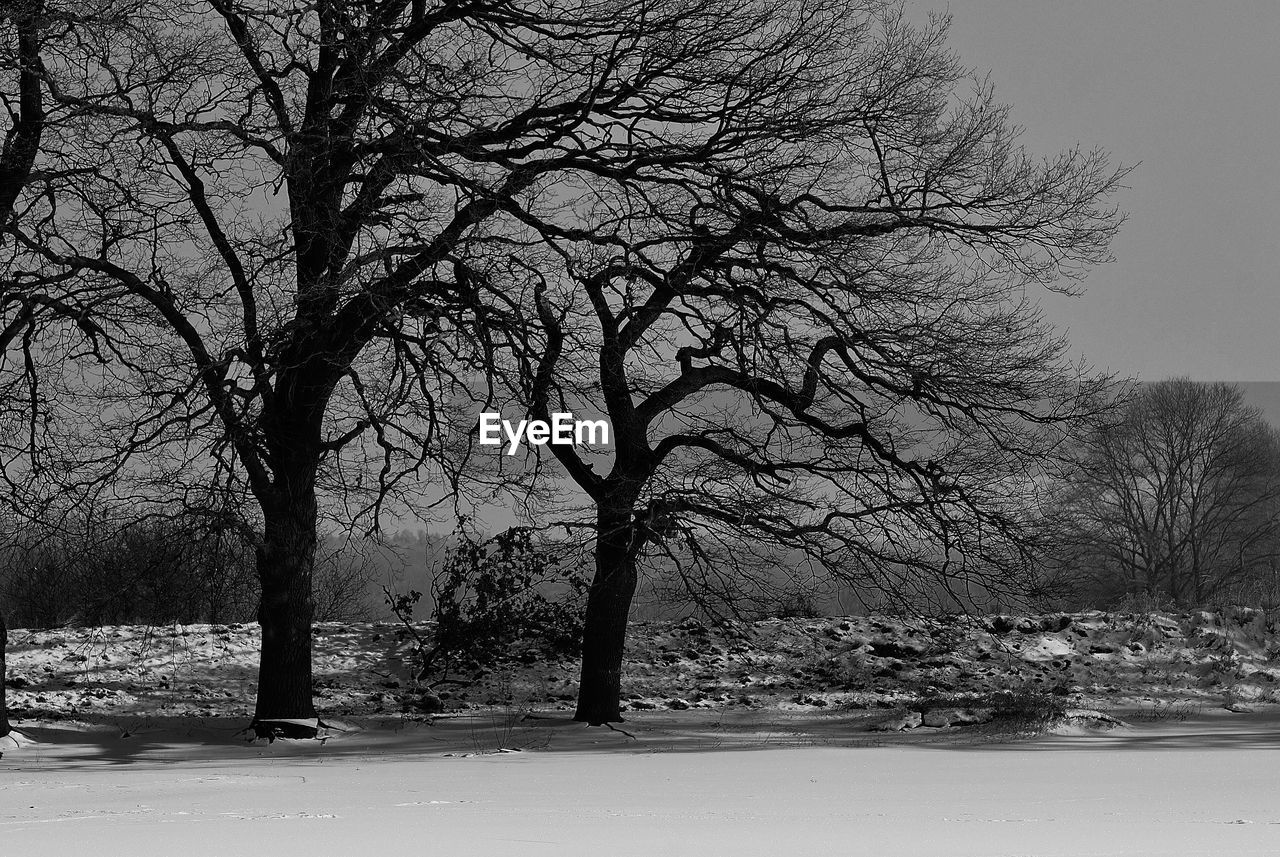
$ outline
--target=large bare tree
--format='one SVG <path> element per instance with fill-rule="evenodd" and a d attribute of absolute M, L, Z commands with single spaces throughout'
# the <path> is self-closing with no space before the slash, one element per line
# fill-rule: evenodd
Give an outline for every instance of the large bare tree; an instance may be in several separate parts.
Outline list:
<path fill-rule="evenodd" d="M 66 53 L 46 52 L 39 77 L 51 101 L 75 114 L 42 152 L 52 174 L 16 225 L 5 274 L 14 296 L 45 296 L 53 319 L 24 350 L 29 437 L 9 447 L 8 475 L 14 485 L 29 477 L 70 492 L 101 491 L 156 504 L 180 500 L 212 481 L 257 500 L 263 640 L 256 723 L 313 717 L 310 653 L 312 582 L 321 492 L 355 506 L 334 513 L 375 518 L 400 481 L 424 471 L 445 440 L 440 411 L 461 342 L 455 320 L 481 309 L 468 267 L 469 245 L 487 239 L 481 226 L 540 173 L 521 166 L 530 149 L 544 146 L 542 121 L 567 121 L 579 95 L 543 54 L 570 23 L 493 4 L 188 2 L 161 0 L 119 6 L 111 32 L 88 31 Z M 505 31 L 525 28 L 529 51 L 505 44 Z"/>
<path fill-rule="evenodd" d="M 1107 200 L 1122 175 L 1098 152 L 1070 151 L 1043 160 L 1025 153 L 988 85 L 970 75 L 944 46 L 945 21 L 911 26 L 896 3 L 784 2 L 700 3 L 682 18 L 678 40 L 642 40 L 632 79 L 653 75 L 660 95 L 595 105 L 594 124 L 577 132 L 623 165 L 586 172 L 561 190 L 560 205 L 522 215 L 539 237 L 516 263 L 505 247 L 495 260 L 530 321 L 513 347 L 520 395 L 538 420 L 562 411 L 607 416 L 614 428 L 611 451 L 554 445 L 548 450 L 588 498 L 595 549 L 576 719 L 595 725 L 621 719 L 620 692 L 627 620 L 644 556 L 657 552 L 696 570 L 689 580 L 722 574 L 760 546 L 807 560 L 861 589 L 899 600 L 914 592 L 959 600 L 1018 594 L 1033 585 L 1030 492 L 1066 426 L 1093 411 L 1107 382 L 1069 363 L 1064 343 L 1042 322 L 1028 286 L 1056 288 L 1105 256 L 1119 219 Z"/>

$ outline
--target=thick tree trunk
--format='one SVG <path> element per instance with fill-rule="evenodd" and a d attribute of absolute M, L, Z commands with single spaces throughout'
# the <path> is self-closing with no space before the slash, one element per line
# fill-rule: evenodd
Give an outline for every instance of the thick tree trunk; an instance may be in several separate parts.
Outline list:
<path fill-rule="evenodd" d="M 258 692 L 254 721 L 255 727 L 261 735 L 271 734 L 271 729 L 262 727 L 271 721 L 316 718 L 312 695 L 311 635 L 314 606 L 311 588 L 317 537 L 317 508 L 313 491 L 302 491 L 277 503 L 264 505 L 264 539 L 257 551 L 257 568 L 262 590 L 258 614 L 262 637 Z"/>
<path fill-rule="evenodd" d="M 7 16 L 12 19 L 17 28 L 17 57 L 21 68 L 18 78 L 18 113 L 5 137 L 0 166 L 0 225 L 8 226 L 18 197 L 29 182 L 46 124 L 41 63 L 41 21 L 44 11 L 44 0 L 28 0 L 24 3 L 5 2 Z M 6 98 L 10 111 L 13 102 Z"/>
<path fill-rule="evenodd" d="M 6 659 L 7 641 L 7 627 L 2 613 L 0 613 L 0 738 L 12 732 L 7 713 L 7 692 L 5 683 L 7 679 Z"/>
<path fill-rule="evenodd" d="M 620 710 L 621 676 L 629 611 L 637 582 L 637 568 L 631 543 L 635 534 L 629 508 L 624 512 L 600 512 L 595 552 L 596 570 L 588 595 L 582 651 L 582 667 L 577 708 L 574 719 L 594 725 L 623 721 Z"/>

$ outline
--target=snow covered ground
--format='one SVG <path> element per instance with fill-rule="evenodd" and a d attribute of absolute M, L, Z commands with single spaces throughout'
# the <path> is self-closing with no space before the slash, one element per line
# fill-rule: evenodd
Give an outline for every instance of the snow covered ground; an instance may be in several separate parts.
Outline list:
<path fill-rule="evenodd" d="M 876 619 L 784 620 L 712 630 L 690 623 L 643 625 L 632 636 L 627 733 L 571 723 L 564 698 L 573 678 L 570 664 L 516 663 L 496 670 L 434 717 L 411 710 L 400 645 L 385 626 L 320 627 L 316 662 L 328 727 L 324 741 L 249 743 L 242 734 L 256 648 L 253 626 L 15 632 L 9 665 L 18 724 L 34 743 L 0 750 L 0 854 L 202 855 L 299 854 L 632 855 L 805 854 L 819 850 L 858 855 L 1280 855 L 1280 707 L 1274 703 L 1274 632 L 1261 614 L 1234 611 L 1166 616 L 1085 615 L 956 621 L 944 627 Z M 931 694 L 982 694 L 1002 686 L 1037 687 L 1075 707 L 1105 708 L 1128 725 L 1104 730 L 1096 719 L 1063 723 L 1057 733 L 1029 739 L 988 725 L 873 731 Z"/>
<path fill-rule="evenodd" d="M 1080 707 L 1193 709 L 1280 702 L 1280 635 L 1263 611 L 1240 609 L 1172 615 L 1087 613 L 911 621 L 878 617 L 776 619 L 714 627 L 695 621 L 634 623 L 628 636 L 624 704 L 633 712 L 671 710 L 832 711 L 869 716 L 931 694 L 982 694 L 1013 687 L 1060 695 Z M 17 715 L 39 720 L 93 717 L 250 716 L 259 648 L 256 624 L 144 627 L 129 626 L 12 631 L 9 652 L 10 705 Z M 418 708 L 407 664 L 410 645 L 387 623 L 317 624 L 314 660 L 318 708 L 323 715 L 389 717 Z M 467 686 L 440 691 L 448 710 L 494 707 L 572 709 L 578 664 L 524 650 Z"/>
<path fill-rule="evenodd" d="M 878 747 L 825 743 L 820 729 L 809 746 L 772 742 L 767 734 L 702 731 L 697 739 L 662 715 L 654 725 L 628 724 L 636 738 L 553 720 L 531 728 L 545 743 L 523 752 L 467 755 L 477 723 L 413 724 L 398 732 L 349 733 L 324 743 L 234 744 L 225 729 L 154 727 L 122 740 L 117 734 L 37 732 L 42 742 L 0 759 L 0 840 L 7 855 L 240 855 L 452 854 L 461 855 L 762 855 L 828 853 L 859 855 L 1098 855 L 1273 855 L 1280 852 L 1280 744 L 1275 713 L 1235 715 L 1221 712 L 1090 736 L 1053 737 L 1019 744 L 948 745 L 888 741 Z"/>

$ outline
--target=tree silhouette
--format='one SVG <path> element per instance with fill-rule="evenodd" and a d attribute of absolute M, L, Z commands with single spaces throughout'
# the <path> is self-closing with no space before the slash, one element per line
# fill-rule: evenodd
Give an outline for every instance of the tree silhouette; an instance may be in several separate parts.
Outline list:
<path fill-rule="evenodd" d="M 1099 152 L 1071 151 L 1042 161 L 1025 153 L 988 85 L 972 78 L 944 46 L 945 21 L 912 27 L 895 3 L 715 3 L 682 18 L 680 39 L 647 45 L 636 67 L 660 77 L 662 96 L 598 112 L 597 147 L 623 158 L 642 145 L 654 151 L 642 161 L 594 172 L 538 222 L 540 253 L 507 268 L 508 293 L 527 319 L 503 376 L 538 420 L 560 411 L 609 417 L 613 449 L 546 448 L 591 501 L 585 525 L 595 538 L 595 577 L 589 593 L 577 719 L 594 725 L 618 720 L 626 622 L 646 552 L 703 567 L 718 563 L 731 599 L 734 563 L 761 546 L 808 560 L 861 589 L 900 600 L 911 592 L 959 600 L 1021 592 L 1034 583 L 1028 488 L 1072 421 L 1092 412 L 1107 381 L 1068 363 L 1064 343 L 1042 323 L 1027 286 L 1055 287 L 1105 256 L 1119 218 L 1105 201 L 1122 177 Z"/>

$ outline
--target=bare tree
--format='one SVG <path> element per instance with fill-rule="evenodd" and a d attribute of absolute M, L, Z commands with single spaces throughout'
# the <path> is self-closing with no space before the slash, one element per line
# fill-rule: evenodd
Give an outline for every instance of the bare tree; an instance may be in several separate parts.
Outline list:
<path fill-rule="evenodd" d="M 644 556 L 655 551 L 705 564 L 757 544 L 803 554 L 830 574 L 897 599 L 916 589 L 960 600 L 993 593 L 1016 594 L 1033 585 L 1027 492 L 1066 425 L 1093 410 L 1106 381 L 1071 365 L 1026 292 L 1102 260 L 1119 219 L 1105 201 L 1121 177 L 1101 153 L 1073 151 L 1041 161 L 1023 152 L 989 86 L 970 77 L 944 45 L 945 21 L 912 27 L 897 3 L 785 2 L 697 3 L 663 39 L 649 26 L 638 29 L 632 77 L 660 80 L 662 94 L 652 111 L 631 99 L 596 107 L 591 140 L 620 160 L 645 145 L 649 158 L 588 173 L 557 208 L 524 215 L 542 237 L 543 252 L 503 270 L 530 321 L 513 350 L 530 416 L 550 422 L 553 412 L 608 416 L 613 432 L 611 451 L 553 444 L 548 450 L 591 502 L 588 517 L 565 522 L 589 528 L 595 540 L 595 573 L 589 594 L 577 719 L 595 725 L 620 720 L 620 684 L 628 616 Z"/>
<path fill-rule="evenodd" d="M 1280 543 L 1280 440 L 1256 408 L 1248 406 L 1239 387 L 1224 383 L 1206 384 L 1179 377 L 1140 388 L 1120 420 L 1096 425 L 1079 442 L 1050 513 L 1061 542 L 1057 557 L 1069 573 L 1123 595 L 1140 595 L 1178 605 L 1201 604 L 1248 580 L 1272 576 Z"/>
<path fill-rule="evenodd" d="M 410 235 L 394 221 L 415 202 L 422 142 L 414 124 L 426 120 L 410 90 L 436 67 L 419 51 L 459 18 L 458 10 L 424 10 L 420 4 L 319 4 L 287 10 L 224 3 L 114 3 L 115 28 L 82 33 L 74 49 L 23 63 L 19 83 L 26 118 L 43 85 L 53 102 L 77 117 L 48 149 L 46 182 L 11 230 L 16 237 L 5 270 L 9 301 L 51 316 L 44 328 L 28 327 L 19 374 L 28 383 L 23 408 L 30 433 L 7 445 L 7 477 L 16 486 L 32 475 L 72 493 L 105 491 L 144 503 L 165 504 L 204 483 L 252 493 L 262 508 L 258 554 L 264 646 L 257 720 L 313 716 L 310 680 L 311 577 L 316 543 L 316 487 L 323 466 L 354 450 L 367 431 L 384 465 L 373 478 L 375 507 L 402 474 L 390 462 L 404 451 L 406 473 L 422 467 L 437 428 L 401 402 L 420 392 L 428 413 L 433 406 L 428 354 L 412 354 L 414 342 L 438 325 L 437 304 L 450 302 L 452 292 L 430 276 L 484 207 L 487 189 L 441 165 L 446 196 L 419 221 L 425 233 Z M 33 139 L 15 120 L 14 151 L 31 160 Z M 331 468 L 333 479 L 367 482 L 367 473 Z"/>
<path fill-rule="evenodd" d="M 376 543 L 359 543 L 322 538 L 318 549 L 314 582 L 316 607 L 315 616 L 318 622 L 343 622 L 370 621 L 373 612 L 370 596 L 376 577 L 373 552 L 380 545 Z"/>
<path fill-rule="evenodd" d="M 5 450 L 12 485 L 41 484 L 157 506 L 213 484 L 254 498 L 262 516 L 256 555 L 263 643 L 255 722 L 313 717 L 310 660 L 313 573 L 320 515 L 375 524 L 386 502 L 410 502 L 428 486 L 482 473 L 468 443 L 476 412 L 506 388 L 520 389 L 536 414 L 577 393 L 578 371 L 619 433 L 612 476 L 596 478 L 582 461 L 561 460 L 598 503 L 598 580 L 589 610 L 584 719 L 608 720 L 636 553 L 684 517 L 730 527 L 744 512 L 780 537 L 807 544 L 835 529 L 843 555 L 921 561 L 903 546 L 946 532 L 942 557 L 977 555 L 980 533 L 1012 529 L 991 455 L 1021 457 L 1019 423 L 1065 417 L 1055 345 L 1016 296 L 1022 285 L 1101 258 L 1116 219 L 1097 201 L 1117 180 L 1100 155 L 1074 152 L 1043 164 L 1023 156 L 985 84 L 958 89 L 966 74 L 942 47 L 942 26 L 913 30 L 896 3 L 873 0 L 582 0 L 554 4 L 485 0 L 129 0 L 112 0 L 111 24 L 44 53 L 39 76 L 49 103 L 69 116 L 41 152 L 42 186 L 21 196 L 3 273 L 12 295 L 48 315 L 23 351 L 25 429 Z M 735 425 L 697 415 L 693 405 L 712 388 L 736 395 Z M 875 518 L 883 504 L 906 512 L 899 530 Z M 909 434 L 904 402 L 921 413 L 931 428 Z"/>

